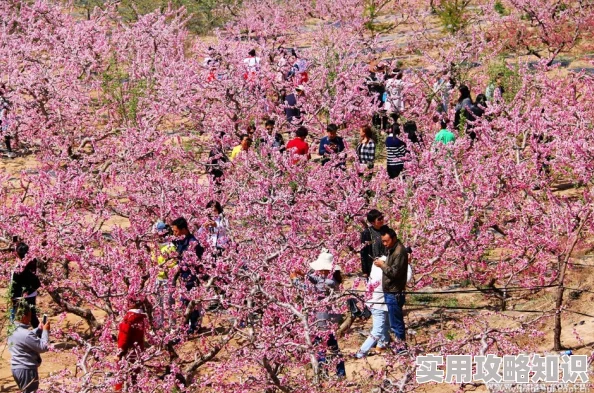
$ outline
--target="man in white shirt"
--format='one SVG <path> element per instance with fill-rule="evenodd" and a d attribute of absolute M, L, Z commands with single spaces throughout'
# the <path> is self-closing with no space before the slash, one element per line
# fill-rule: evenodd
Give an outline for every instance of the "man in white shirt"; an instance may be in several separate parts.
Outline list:
<path fill-rule="evenodd" d="M 373 346 L 377 343 L 377 349 L 381 350 L 385 349 L 390 341 L 388 313 L 388 309 L 384 299 L 384 294 L 382 286 L 382 278 L 383 274 L 382 269 L 375 265 L 373 265 L 370 272 L 368 283 L 368 291 L 373 290 L 371 299 L 367 301 L 366 305 L 371 309 L 373 325 L 369 336 L 355 355 L 358 360 L 365 357 Z"/>

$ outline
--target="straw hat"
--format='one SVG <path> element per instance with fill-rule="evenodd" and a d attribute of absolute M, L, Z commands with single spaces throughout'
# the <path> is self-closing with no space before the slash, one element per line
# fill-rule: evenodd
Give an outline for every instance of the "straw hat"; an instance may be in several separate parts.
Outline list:
<path fill-rule="evenodd" d="M 339 265 L 333 263 L 333 254 L 329 253 L 327 249 L 323 249 L 316 260 L 310 263 L 310 267 L 314 270 L 318 271 L 322 270 L 326 270 L 330 271 L 333 270 L 340 271 L 341 269 Z"/>

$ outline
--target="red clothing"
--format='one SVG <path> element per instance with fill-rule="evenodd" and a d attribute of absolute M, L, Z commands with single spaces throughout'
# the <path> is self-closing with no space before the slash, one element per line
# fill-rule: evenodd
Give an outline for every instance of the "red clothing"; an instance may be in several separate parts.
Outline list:
<path fill-rule="evenodd" d="M 309 144 L 304 141 L 300 138 L 295 138 L 293 139 L 287 143 L 287 150 L 293 150 L 295 154 L 302 155 L 307 155 L 307 158 L 310 159 L 309 148 Z"/>
<path fill-rule="evenodd" d="M 136 346 L 141 350 L 144 350 L 144 339 L 147 326 L 148 323 L 146 314 L 136 308 L 128 311 L 119 326 L 118 345 L 122 357 L 126 355 L 128 351 Z M 123 387 L 123 383 L 117 383 L 115 386 L 115 391 L 122 391 Z M 132 375 L 132 380 L 135 381 L 136 376 L 134 372 Z"/>
<path fill-rule="evenodd" d="M 308 74 L 305 70 L 304 72 L 298 73 L 297 73 L 293 79 L 294 83 L 295 86 L 302 85 L 308 82 L 309 79 Z"/>
<path fill-rule="evenodd" d="M 147 316 L 139 310 L 129 310 L 122 321 L 119 326 L 118 343 L 118 349 L 119 347 L 123 356 L 136 344 L 140 350 L 144 350 L 144 340 L 147 324 Z"/>

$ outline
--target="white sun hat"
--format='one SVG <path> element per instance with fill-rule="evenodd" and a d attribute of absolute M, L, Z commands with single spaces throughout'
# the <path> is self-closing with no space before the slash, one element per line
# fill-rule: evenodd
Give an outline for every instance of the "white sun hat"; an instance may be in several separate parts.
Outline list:
<path fill-rule="evenodd" d="M 333 263 L 333 254 L 329 253 L 327 249 L 323 249 L 316 260 L 310 263 L 310 267 L 315 271 L 326 270 L 330 271 L 333 270 L 340 271 L 341 269 L 339 265 Z"/>

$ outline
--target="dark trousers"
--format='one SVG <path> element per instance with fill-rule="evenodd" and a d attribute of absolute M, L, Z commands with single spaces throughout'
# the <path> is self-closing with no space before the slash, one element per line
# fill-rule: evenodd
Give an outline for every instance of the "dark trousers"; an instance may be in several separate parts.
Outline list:
<path fill-rule="evenodd" d="M 379 113 L 378 114 L 377 112 L 373 114 L 372 121 L 373 126 L 379 129 L 380 128 L 382 128 L 382 118 Z"/>
<path fill-rule="evenodd" d="M 397 165 L 391 166 L 387 166 L 387 172 L 390 178 L 393 179 L 399 176 L 402 171 L 404 167 L 404 165 L 403 164 L 399 164 Z"/>
<path fill-rule="evenodd" d="M 12 152 L 11 143 L 11 137 L 5 134 L 4 139 L 6 146 L 6 148 L 8 152 Z"/>
<path fill-rule="evenodd" d="M 390 324 L 390 328 L 396 338 L 404 342 L 406 337 L 405 336 L 406 331 L 405 326 L 403 311 L 403 306 L 405 302 L 405 297 L 404 293 L 387 293 L 387 291 L 384 295 L 385 301 L 388 308 L 388 315 Z"/>
<path fill-rule="evenodd" d="M 200 311 L 197 310 L 195 305 L 194 308 L 191 312 L 189 318 L 189 327 L 187 331 L 189 335 L 190 334 L 197 332 L 200 327 L 199 325 L 198 327 L 198 323 L 200 316 Z M 182 305 L 184 306 L 184 310 L 185 310 L 189 304 L 190 302 L 191 301 L 185 298 L 181 298 Z"/>
<path fill-rule="evenodd" d="M 39 387 L 39 379 L 37 367 L 33 369 L 12 369 L 12 374 L 15 381 L 20 391 L 24 393 L 32 393 L 36 392 Z"/>
<path fill-rule="evenodd" d="M 189 293 L 198 283 L 198 278 L 195 274 L 190 272 L 186 270 L 181 272 L 180 276 L 184 287 Z M 200 316 L 200 311 L 196 310 L 199 304 L 195 304 L 189 315 L 189 327 L 187 331 L 189 335 L 195 332 L 201 327 L 198 324 Z M 184 323 L 187 324 L 188 322 L 185 318 L 185 311 L 190 303 L 190 300 L 182 295 L 180 299 L 183 307 Z"/>
<path fill-rule="evenodd" d="M 370 273 L 373 265 L 373 261 L 372 258 L 362 258 L 361 264 L 362 272 L 364 275 L 369 276 Z"/>
<path fill-rule="evenodd" d="M 324 365 L 327 364 L 327 352 L 329 352 L 333 356 L 339 356 L 339 350 L 338 343 L 334 335 L 332 334 L 328 337 L 327 346 L 328 351 L 321 351 L 318 354 L 317 359 L 320 365 Z M 336 376 L 346 376 L 346 371 L 344 361 L 340 360 L 337 364 L 336 369 Z M 317 343 L 322 340 L 318 336 L 315 341 Z"/>

